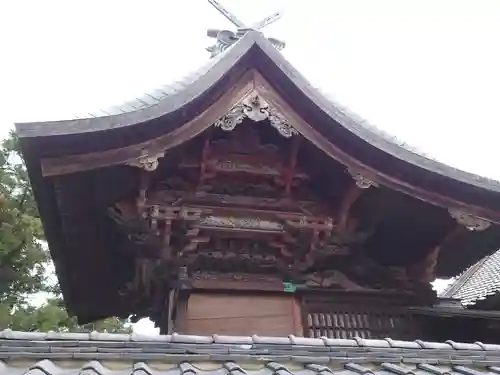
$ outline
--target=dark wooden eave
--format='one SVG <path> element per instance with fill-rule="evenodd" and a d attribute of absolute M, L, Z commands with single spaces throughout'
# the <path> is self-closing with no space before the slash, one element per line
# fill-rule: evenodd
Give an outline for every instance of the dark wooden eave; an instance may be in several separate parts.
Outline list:
<path fill-rule="evenodd" d="M 265 100 L 287 115 L 298 131 L 328 155 L 346 165 L 366 172 L 380 184 L 443 207 L 459 208 L 496 223 L 500 223 L 500 183 L 460 171 L 407 150 L 362 125 L 356 118 L 346 113 L 310 85 L 260 33 L 251 31 L 219 57 L 207 71 L 180 91 L 168 96 L 156 105 L 137 111 L 112 116 L 64 121 L 16 124 L 22 150 L 44 225 L 45 231 L 68 307 L 74 306 L 74 293 L 66 293 L 72 276 L 61 263 L 61 257 L 67 245 L 67 239 L 63 235 L 61 211 L 56 196 L 56 179 L 61 175 L 67 176 L 92 170 L 99 171 L 103 167 L 120 165 L 139 156 L 143 148 L 167 149 L 195 136 L 207 128 L 234 105 L 235 94 L 245 92 L 245 82 L 252 80 Z M 79 194 L 88 194 L 83 186 Z M 105 291 L 101 291 L 101 300 L 105 299 Z M 104 317 L 109 313 L 115 315 L 114 311 L 106 311 Z M 88 315 L 91 320 L 100 316 Z M 89 279 L 93 275 L 89 269 Z"/>

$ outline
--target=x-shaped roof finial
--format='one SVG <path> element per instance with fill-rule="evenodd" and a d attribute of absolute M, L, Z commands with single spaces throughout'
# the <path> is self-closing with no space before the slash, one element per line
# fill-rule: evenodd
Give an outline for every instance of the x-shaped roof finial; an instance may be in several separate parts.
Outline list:
<path fill-rule="evenodd" d="M 211 53 L 212 58 L 229 47 L 242 37 L 245 33 L 251 30 L 259 30 L 279 20 L 282 16 L 283 12 L 276 12 L 249 27 L 247 26 L 233 14 L 226 9 L 216 0 L 207 0 L 213 6 L 234 25 L 238 28 L 236 32 L 228 30 L 212 29 L 208 30 L 207 34 L 209 37 L 216 38 L 216 44 L 206 49 Z M 285 47 L 285 42 L 272 38 L 267 38 L 279 51 Z"/>

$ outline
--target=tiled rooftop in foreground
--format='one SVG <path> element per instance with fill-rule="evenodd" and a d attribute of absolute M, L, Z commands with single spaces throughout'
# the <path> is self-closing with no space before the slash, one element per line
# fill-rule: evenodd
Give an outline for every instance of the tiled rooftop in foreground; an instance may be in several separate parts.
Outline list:
<path fill-rule="evenodd" d="M 192 336 L 182 335 L 144 336 L 136 334 L 78 333 L 30 333 L 5 330 L 0 333 L 0 371 L 1 375 L 28 374 L 32 375 L 73 374 L 162 374 L 267 375 L 362 374 L 436 374 L 460 374 L 465 375 L 500 374 L 500 345 L 491 345 L 480 343 L 456 343 L 451 341 L 440 343 L 413 341 L 346 339 L 287 337 L 233 336 Z"/>

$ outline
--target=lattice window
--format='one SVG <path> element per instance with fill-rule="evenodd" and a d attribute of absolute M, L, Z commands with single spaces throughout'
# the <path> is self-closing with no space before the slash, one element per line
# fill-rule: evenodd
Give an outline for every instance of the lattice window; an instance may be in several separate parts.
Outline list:
<path fill-rule="evenodd" d="M 396 306 L 391 306 L 388 300 L 384 305 L 378 301 L 367 301 L 363 304 L 358 301 L 350 303 L 320 302 L 311 302 L 303 304 L 305 308 L 304 315 L 305 334 L 310 337 L 348 338 L 357 337 L 368 339 L 380 339 L 388 337 L 404 340 L 414 338 L 417 332 L 416 327 L 416 323 L 410 314 L 407 313 L 404 307 Z"/>

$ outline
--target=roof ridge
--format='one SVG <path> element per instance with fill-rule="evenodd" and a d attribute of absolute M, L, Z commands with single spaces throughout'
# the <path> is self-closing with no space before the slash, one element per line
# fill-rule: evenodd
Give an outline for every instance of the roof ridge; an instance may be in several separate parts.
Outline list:
<path fill-rule="evenodd" d="M 15 331 L 7 329 L 0 331 L 0 340 L 13 346 L 19 346 L 15 343 L 38 342 L 56 343 L 72 341 L 80 343 L 91 342 L 97 342 L 109 344 L 113 342 L 117 344 L 134 342 L 138 344 L 155 342 L 159 344 L 187 344 L 200 345 L 212 344 L 233 345 L 243 349 L 249 349 L 255 346 L 265 346 L 270 345 L 274 347 L 279 346 L 281 350 L 296 347 L 320 348 L 325 347 L 360 348 L 364 348 L 421 350 L 430 349 L 455 350 L 500 351 L 500 345 L 483 344 L 479 342 L 471 343 L 459 343 L 449 340 L 445 342 L 433 342 L 418 340 L 410 341 L 394 340 L 389 338 L 383 339 L 365 339 L 357 337 L 347 339 L 329 338 L 325 337 L 317 338 L 299 337 L 294 335 L 275 337 L 253 335 L 249 336 L 229 336 L 216 334 L 209 336 L 187 335 L 175 333 L 167 335 L 146 335 L 134 333 L 129 334 L 117 333 L 102 333 L 93 331 L 88 333 L 31 332 Z"/>

